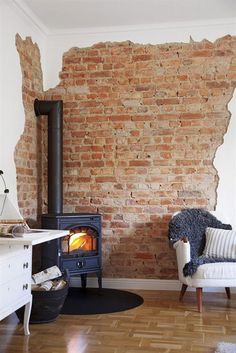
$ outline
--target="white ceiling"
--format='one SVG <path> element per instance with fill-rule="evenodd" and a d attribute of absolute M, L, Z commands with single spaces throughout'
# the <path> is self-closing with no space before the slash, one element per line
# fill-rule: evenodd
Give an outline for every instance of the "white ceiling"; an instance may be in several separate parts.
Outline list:
<path fill-rule="evenodd" d="M 225 20 L 236 18 L 236 0 L 12 0 L 26 12 L 34 17 L 41 25 L 49 31 L 65 31 L 75 29 L 83 29 L 96 27 L 136 26 L 145 25 L 159 25 L 167 23 L 192 21 Z"/>

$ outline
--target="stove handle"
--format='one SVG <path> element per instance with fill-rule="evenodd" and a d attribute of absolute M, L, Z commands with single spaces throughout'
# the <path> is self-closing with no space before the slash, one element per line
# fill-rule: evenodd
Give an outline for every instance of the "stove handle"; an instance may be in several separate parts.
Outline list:
<path fill-rule="evenodd" d="M 86 264 L 85 260 L 79 260 L 77 263 L 78 268 L 83 268 Z"/>

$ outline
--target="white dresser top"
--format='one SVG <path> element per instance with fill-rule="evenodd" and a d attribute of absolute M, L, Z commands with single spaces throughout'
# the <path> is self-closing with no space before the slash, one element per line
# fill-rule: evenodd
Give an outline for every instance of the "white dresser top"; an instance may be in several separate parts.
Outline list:
<path fill-rule="evenodd" d="M 22 243 L 32 245 L 32 246 L 56 239 L 62 237 L 63 237 L 69 234 L 69 230 L 54 230 L 36 229 L 31 232 L 26 233 L 23 237 L 7 238 L 9 237 L 0 237 L 0 245 L 3 244 L 20 244 Z"/>

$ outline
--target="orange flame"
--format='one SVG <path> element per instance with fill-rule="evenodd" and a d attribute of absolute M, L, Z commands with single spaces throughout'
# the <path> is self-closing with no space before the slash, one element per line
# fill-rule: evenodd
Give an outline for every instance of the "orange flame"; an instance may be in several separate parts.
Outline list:
<path fill-rule="evenodd" d="M 90 236 L 85 232 L 78 232 L 80 233 L 76 233 L 70 236 L 69 245 L 69 246 L 70 251 L 79 250 L 77 249 L 84 250 L 88 250 L 86 251 L 94 250 L 93 242 L 93 238 Z"/>

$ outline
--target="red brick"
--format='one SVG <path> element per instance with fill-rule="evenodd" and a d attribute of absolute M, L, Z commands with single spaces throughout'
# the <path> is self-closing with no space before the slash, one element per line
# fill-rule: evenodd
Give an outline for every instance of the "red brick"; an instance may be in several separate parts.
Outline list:
<path fill-rule="evenodd" d="M 151 55 L 147 55 L 143 54 L 144 55 L 137 55 L 133 56 L 133 60 L 134 62 L 139 61 L 148 61 L 152 59 L 152 56 Z"/>
<path fill-rule="evenodd" d="M 131 160 L 129 163 L 130 166 L 141 167 L 149 166 L 150 164 L 150 162 L 146 160 Z"/>
<path fill-rule="evenodd" d="M 229 82 L 225 81 L 220 81 L 222 82 L 216 81 L 210 81 L 212 82 L 207 82 L 206 85 L 208 88 L 229 88 L 230 86 Z"/>
<path fill-rule="evenodd" d="M 102 177 L 96 177 L 95 180 L 97 183 L 109 183 L 107 182 L 111 183 L 112 181 L 112 183 L 116 182 L 116 178 L 111 176 L 106 176 Z"/>
<path fill-rule="evenodd" d="M 201 50 L 197 51 L 194 51 L 192 54 L 193 57 L 209 57 L 213 55 L 212 51 L 208 50 Z"/>
<path fill-rule="evenodd" d="M 177 98 L 167 98 L 163 99 L 157 99 L 156 102 L 157 105 L 172 105 L 179 104 L 179 99 Z"/>

